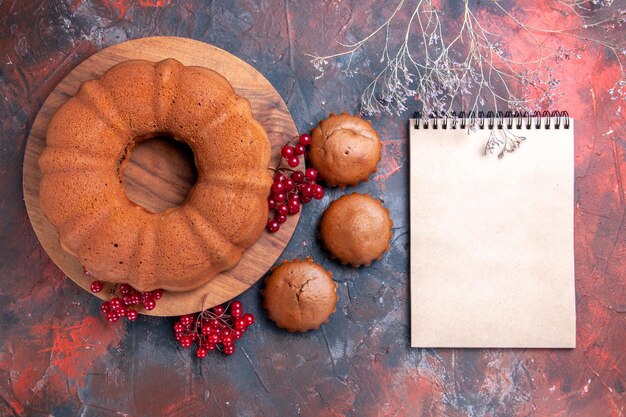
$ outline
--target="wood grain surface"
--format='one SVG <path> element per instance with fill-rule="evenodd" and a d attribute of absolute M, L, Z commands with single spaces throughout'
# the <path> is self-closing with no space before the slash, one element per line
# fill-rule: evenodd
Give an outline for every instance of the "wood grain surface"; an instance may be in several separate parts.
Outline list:
<path fill-rule="evenodd" d="M 69 73 L 56 87 L 45 101 L 35 120 L 26 145 L 23 173 L 24 198 L 31 223 L 41 243 L 52 260 L 76 283 L 88 291 L 93 278 L 85 275 L 78 259 L 64 251 L 60 246 L 58 232 L 42 213 L 39 203 L 39 186 L 41 175 L 37 161 L 45 145 L 45 133 L 50 117 L 64 102 L 75 94 L 82 82 L 99 77 L 114 64 L 131 59 L 142 59 L 157 61 L 167 58 L 174 58 L 186 65 L 201 66 L 215 70 L 226 77 L 239 95 L 251 101 L 254 118 L 261 123 L 267 132 L 272 146 L 272 167 L 280 163 L 280 149 L 285 142 L 298 133 L 286 106 L 270 82 L 251 66 L 227 52 L 208 44 L 190 39 L 173 37 L 152 37 L 125 42 L 105 49 L 91 56 Z M 183 144 L 164 137 L 157 137 L 140 143 L 132 152 L 130 161 L 124 169 L 125 191 L 130 200 L 153 212 L 159 212 L 183 203 L 197 176 L 190 149 Z M 299 214 L 290 217 L 277 234 L 263 233 L 257 242 L 245 252 L 240 262 L 236 267 L 217 276 L 200 288 L 186 293 L 166 292 L 155 309 L 144 314 L 163 316 L 175 316 L 189 313 L 226 302 L 240 294 L 253 284 L 273 265 L 291 238 L 299 219 Z M 111 285 L 96 296 L 105 299 L 111 298 Z"/>

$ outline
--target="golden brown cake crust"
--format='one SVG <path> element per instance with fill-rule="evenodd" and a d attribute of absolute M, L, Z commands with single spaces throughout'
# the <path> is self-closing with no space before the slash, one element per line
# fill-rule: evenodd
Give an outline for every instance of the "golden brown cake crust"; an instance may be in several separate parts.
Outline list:
<path fill-rule="evenodd" d="M 370 122 L 359 117 L 344 113 L 337 115 L 331 113 L 328 118 L 320 122 L 318 126 L 312 130 L 311 135 L 312 140 L 308 154 L 308 159 L 312 167 L 318 170 L 318 176 L 330 186 L 336 186 L 343 187 L 356 184 L 362 181 L 367 181 L 370 175 L 375 172 L 381 157 L 381 144 L 378 133 L 373 129 Z"/>
<path fill-rule="evenodd" d="M 380 259 L 385 252 L 389 250 L 392 233 L 393 222 L 390 217 L 388 209 L 383 206 L 381 202 L 367 194 L 354 193 L 342 197 L 332 202 L 323 215 L 320 225 L 320 238 L 332 257 L 338 260 L 343 264 L 349 264 L 356 268 L 362 265 L 368 266 L 375 260 Z"/>
<path fill-rule="evenodd" d="M 256 241 L 264 230 L 268 214 L 267 199 L 272 181 L 268 169 L 271 148 L 266 132 L 253 118 L 249 102 L 237 95 L 224 77 L 206 68 L 185 66 L 172 58 L 157 62 L 131 60 L 115 65 L 100 78 L 83 83 L 76 95 L 63 104 L 52 117 L 47 129 L 46 146 L 39 160 L 41 170 L 40 199 L 42 211 L 59 232 L 61 247 L 72 255 L 97 279 L 110 282 L 125 282 L 142 291 L 160 288 L 173 291 L 187 291 L 202 285 L 221 272 L 232 268 L 238 263 L 244 251 Z M 165 134 L 186 142 L 193 151 L 198 173 L 198 180 L 183 205 L 157 213 L 151 213 L 130 201 L 125 195 L 122 183 L 124 162 L 135 143 L 156 133 Z"/>
<path fill-rule="evenodd" d="M 291 332 L 303 332 L 318 328 L 322 324 L 328 321 L 331 314 L 335 312 L 338 297 L 336 291 L 337 285 L 332 278 L 332 274 L 310 258 L 303 259 L 296 259 L 289 261 L 284 261 L 280 266 L 276 267 L 266 281 L 262 292 L 263 298 L 263 306 L 267 310 L 269 318 L 275 322 L 278 327 L 283 328 Z"/>

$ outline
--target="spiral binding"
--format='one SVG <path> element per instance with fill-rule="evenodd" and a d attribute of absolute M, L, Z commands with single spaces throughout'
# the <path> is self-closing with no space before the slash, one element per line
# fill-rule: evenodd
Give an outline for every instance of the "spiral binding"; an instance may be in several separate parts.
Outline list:
<path fill-rule="evenodd" d="M 449 129 L 454 129 L 459 128 L 464 129 L 469 126 L 477 125 L 479 129 L 494 129 L 494 127 L 512 129 L 514 124 L 516 129 L 533 129 L 549 128 L 560 129 L 563 121 L 563 129 L 570 129 L 570 118 L 567 111 L 540 112 L 536 111 L 532 113 L 515 111 L 497 112 L 489 111 L 485 114 L 483 111 L 479 111 L 477 117 L 474 111 L 468 113 L 461 111 L 457 116 L 456 112 L 437 114 L 424 118 L 422 113 L 418 111 L 414 113 L 415 123 L 414 128 L 433 129 Z"/>

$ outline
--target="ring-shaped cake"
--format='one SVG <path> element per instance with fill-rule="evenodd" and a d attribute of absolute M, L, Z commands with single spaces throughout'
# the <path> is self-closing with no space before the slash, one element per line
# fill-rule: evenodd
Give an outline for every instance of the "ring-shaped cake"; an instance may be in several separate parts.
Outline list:
<path fill-rule="evenodd" d="M 236 94 L 227 80 L 215 71 L 200 67 L 185 66 L 172 58 L 156 63 L 139 59 L 116 64 L 99 79 L 83 83 L 76 95 L 65 103 L 52 117 L 47 130 L 46 146 L 39 160 L 41 172 L 40 203 L 44 214 L 57 229 L 62 248 L 79 259 L 84 268 L 97 279 L 117 283 L 128 283 L 142 292 L 160 288 L 173 291 L 187 291 L 202 285 L 219 273 L 232 268 L 238 263 L 244 251 L 256 241 L 263 232 L 268 216 L 267 198 L 272 180 L 267 168 L 270 160 L 270 145 L 265 131 L 253 117 L 249 102 Z M 198 174 L 197 181 L 183 204 L 159 213 L 152 213 L 129 200 L 124 192 L 122 171 L 136 143 L 157 135 L 166 135 L 186 143 L 191 147 Z"/>

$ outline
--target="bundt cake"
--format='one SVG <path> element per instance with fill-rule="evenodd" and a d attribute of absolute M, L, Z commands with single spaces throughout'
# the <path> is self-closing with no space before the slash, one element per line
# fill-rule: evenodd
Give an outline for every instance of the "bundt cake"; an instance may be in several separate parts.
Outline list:
<path fill-rule="evenodd" d="M 266 132 L 253 118 L 249 101 L 238 96 L 225 78 L 210 69 L 183 65 L 172 58 L 158 62 L 131 60 L 115 65 L 100 78 L 83 83 L 76 95 L 61 106 L 51 119 L 47 131 L 46 146 L 39 160 L 41 172 L 40 203 L 44 214 L 58 230 L 62 248 L 79 259 L 86 270 L 97 279 L 110 282 L 125 282 L 142 292 L 159 288 L 172 291 L 191 290 L 207 282 L 216 275 L 237 265 L 244 251 L 256 241 L 264 230 L 268 215 L 267 199 L 272 182 L 269 172 L 270 146 Z M 167 135 L 188 144 L 192 149 L 198 173 L 197 181 L 183 204 L 159 213 L 152 213 L 130 201 L 124 192 L 122 171 L 131 151 L 137 142 L 156 135 Z"/>

